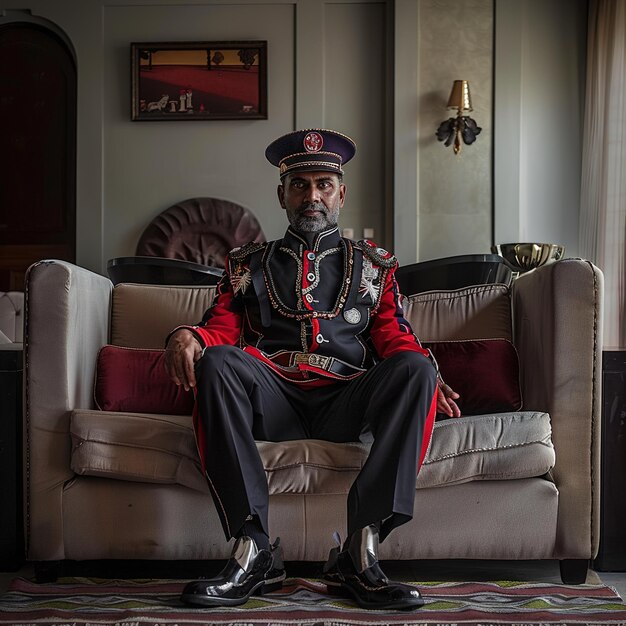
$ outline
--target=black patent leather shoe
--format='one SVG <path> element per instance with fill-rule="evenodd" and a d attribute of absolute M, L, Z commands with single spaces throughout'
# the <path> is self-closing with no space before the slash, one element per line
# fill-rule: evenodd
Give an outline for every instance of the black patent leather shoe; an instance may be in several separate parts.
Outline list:
<path fill-rule="evenodd" d="M 346 549 L 342 550 L 340 546 L 332 549 L 323 570 L 323 580 L 331 594 L 352 597 L 361 607 L 369 609 L 380 609 L 413 610 L 424 606 L 424 601 L 417 588 L 411 585 L 389 581 L 380 567 L 378 560 L 378 531 L 375 526 L 369 526 L 356 532 L 351 536 Z"/>
<path fill-rule="evenodd" d="M 243 604 L 254 594 L 261 594 L 281 588 L 286 576 L 282 556 L 282 549 L 279 545 L 279 539 L 268 549 L 258 549 L 253 539 L 245 536 L 237 539 L 230 558 L 220 573 L 216 577 L 191 582 L 186 585 L 181 596 L 181 601 L 190 605 L 207 607 L 220 606 L 233 606 Z"/>

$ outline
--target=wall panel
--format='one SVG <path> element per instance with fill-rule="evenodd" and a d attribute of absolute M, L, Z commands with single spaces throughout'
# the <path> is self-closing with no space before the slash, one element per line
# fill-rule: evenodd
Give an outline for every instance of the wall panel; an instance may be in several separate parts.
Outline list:
<path fill-rule="evenodd" d="M 274 137 L 293 128 L 294 94 L 294 6 L 290 4 L 255 4 L 246 5 L 213 4 L 178 6 L 107 6 L 104 10 L 104 56 L 105 60 L 103 133 L 104 141 L 104 259 L 132 254 L 141 232 L 153 217 L 172 204 L 191 197 L 210 196 L 231 200 L 252 209 L 260 221 L 268 238 L 282 234 L 284 216 L 276 200 L 277 171 L 264 159 L 264 148 Z M 130 42 L 244 40 L 268 40 L 268 120 L 176 122 L 130 122 Z"/>
<path fill-rule="evenodd" d="M 385 184 L 387 163 L 385 157 L 386 124 L 385 105 L 387 84 L 385 75 L 386 65 L 386 8 L 384 2 L 377 3 L 327 4 L 325 12 L 324 105 L 324 122 L 327 127 L 337 129 L 354 139 L 357 145 L 357 156 L 346 167 L 347 200 L 341 218 L 341 225 L 354 229 L 355 239 L 363 238 L 363 228 L 374 228 L 374 241 L 390 246 L 390 239 L 384 231 L 385 217 Z"/>
<path fill-rule="evenodd" d="M 493 60 L 492 55 L 493 23 L 493 0 L 420 0 L 419 21 L 419 241 L 419 258 L 423 260 L 460 254 L 489 252 L 492 236 L 492 119 Z M 459 156 L 436 139 L 435 132 L 440 123 L 456 113 L 445 108 L 454 79 L 469 80 L 474 110 L 471 115 L 483 130 L 473 145 L 463 147 Z"/>
<path fill-rule="evenodd" d="M 587 0 L 496 0 L 496 63 L 495 225 L 497 243 L 521 241 L 550 242 L 565 244 L 567 256 L 578 256 L 578 221 L 579 217 L 586 44 Z"/>

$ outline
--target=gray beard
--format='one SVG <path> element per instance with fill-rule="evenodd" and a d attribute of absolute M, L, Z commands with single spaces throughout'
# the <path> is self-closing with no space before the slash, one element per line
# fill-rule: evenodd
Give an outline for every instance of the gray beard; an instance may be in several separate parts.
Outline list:
<path fill-rule="evenodd" d="M 322 204 L 315 204 L 311 205 L 307 205 L 299 210 L 297 214 L 288 214 L 288 218 L 291 225 L 295 230 L 304 233 L 313 233 L 320 232 L 336 225 L 338 217 L 337 213 L 332 213 Z M 311 208 L 321 211 L 321 214 L 314 217 L 304 216 L 301 211 Z"/>

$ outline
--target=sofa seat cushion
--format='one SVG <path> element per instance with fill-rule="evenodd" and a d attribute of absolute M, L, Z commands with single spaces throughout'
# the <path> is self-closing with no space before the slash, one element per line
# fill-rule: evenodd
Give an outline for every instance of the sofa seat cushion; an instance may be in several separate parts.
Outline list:
<path fill-rule="evenodd" d="M 93 410 L 79 410 L 72 413 L 70 427 L 72 441 L 71 468 L 76 474 L 106 477 L 133 481 L 172 484 L 176 483 L 197 489 L 205 490 L 205 481 L 199 468 L 198 455 L 190 416 L 142 414 Z"/>
<path fill-rule="evenodd" d="M 441 421 L 436 424 L 430 446 L 418 478 L 418 487 L 428 487 L 449 484 L 458 484 L 478 480 L 503 480 L 543 476 L 553 468 L 555 463 L 555 453 L 551 438 L 551 426 L 549 414 L 543 412 L 523 411 L 482 415 Z"/>
<path fill-rule="evenodd" d="M 144 414 L 78 410 L 73 412 L 71 419 L 72 448 L 71 467 L 76 474 L 98 476 L 143 482 L 177 484 L 209 493 L 199 466 L 191 419 L 187 416 L 159 416 Z M 502 480 L 543 476 L 554 466 L 555 457 L 548 414 L 539 412 L 514 412 L 469 417 L 440 422 L 435 425 L 431 444 L 418 477 L 418 489 L 479 480 Z M 346 494 L 367 457 L 369 443 L 334 443 L 316 440 L 281 442 L 257 442 L 258 448 L 267 474 L 270 493 Z"/>

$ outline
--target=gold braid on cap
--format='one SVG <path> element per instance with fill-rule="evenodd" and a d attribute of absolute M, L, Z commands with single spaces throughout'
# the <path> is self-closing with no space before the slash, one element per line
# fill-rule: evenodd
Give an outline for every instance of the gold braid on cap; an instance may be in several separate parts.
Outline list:
<path fill-rule="evenodd" d="M 282 164 L 281 167 L 281 173 L 286 173 L 293 169 L 294 169 L 312 166 L 323 166 L 330 167 L 338 171 L 341 171 L 341 165 L 337 163 L 330 162 L 324 161 L 302 161 L 290 165 Z"/>
<path fill-rule="evenodd" d="M 279 166 L 285 161 L 294 157 L 305 156 L 310 156 L 314 154 L 322 156 L 327 155 L 331 155 L 336 157 L 342 163 L 342 156 L 334 152 L 322 150 L 318 152 L 301 152 L 290 154 L 279 161 Z"/>

